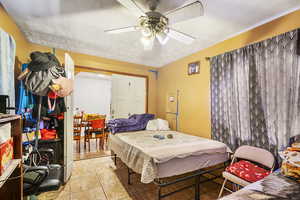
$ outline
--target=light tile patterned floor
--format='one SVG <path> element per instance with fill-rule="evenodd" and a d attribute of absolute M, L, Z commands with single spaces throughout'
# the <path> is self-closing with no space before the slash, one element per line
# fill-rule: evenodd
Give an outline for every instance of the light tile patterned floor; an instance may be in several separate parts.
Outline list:
<path fill-rule="evenodd" d="M 65 186 L 61 187 L 60 191 L 44 193 L 37 198 L 40 200 L 113 200 L 155 200 L 157 197 L 157 187 L 154 183 L 148 184 L 144 184 L 140 182 L 140 175 L 136 174 L 132 176 L 133 185 L 127 185 L 127 167 L 119 160 L 116 168 L 110 156 L 107 157 L 105 157 L 83 160 L 74 162 L 74 166 L 71 178 Z M 216 200 L 221 186 L 211 181 L 200 185 L 201 200 Z M 189 189 L 178 193 L 169 197 L 165 198 L 165 200 L 194 200 L 194 188 Z M 182 183 L 166 188 L 168 192 L 192 184 L 193 180 Z M 221 178 L 217 182 L 222 183 Z M 220 175 L 222 170 L 221 169 L 219 173 Z"/>
<path fill-rule="evenodd" d="M 75 161 L 73 170 L 72 175 L 68 183 L 57 192 L 50 192 L 39 195 L 38 199 L 41 200 L 91 200 L 131 200 L 131 199 L 114 172 L 114 165 L 110 157 L 101 157 L 103 158 L 88 159 L 90 160 Z"/>

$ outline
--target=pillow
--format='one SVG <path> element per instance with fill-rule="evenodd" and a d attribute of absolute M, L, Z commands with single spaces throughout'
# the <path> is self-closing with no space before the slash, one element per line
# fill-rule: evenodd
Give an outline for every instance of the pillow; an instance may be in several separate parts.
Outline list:
<path fill-rule="evenodd" d="M 162 131 L 166 131 L 170 130 L 168 121 L 161 119 L 157 119 L 158 126 L 158 130 Z"/>
<path fill-rule="evenodd" d="M 270 174 L 270 171 L 264 169 L 259 167 L 256 165 L 248 161 L 240 160 L 242 161 L 236 162 L 226 168 L 226 171 L 247 181 L 252 183 L 262 179 Z"/>
<path fill-rule="evenodd" d="M 158 129 L 158 120 L 154 119 L 155 120 L 149 120 L 146 127 L 146 130 L 155 131 L 159 130 Z"/>

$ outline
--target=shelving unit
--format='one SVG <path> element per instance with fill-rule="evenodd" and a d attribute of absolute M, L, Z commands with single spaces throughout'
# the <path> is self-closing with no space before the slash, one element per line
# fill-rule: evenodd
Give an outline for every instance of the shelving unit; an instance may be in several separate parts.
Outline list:
<path fill-rule="evenodd" d="M 23 182 L 22 171 L 23 173 L 22 164 L 22 141 L 21 124 L 21 120 L 20 116 L 16 115 L 10 115 L 4 116 L 4 117 L 0 115 L 0 125 L 2 124 L 11 123 L 11 135 L 13 138 L 14 158 L 11 162 L 9 166 L 5 171 L 0 178 L 0 199 L 6 200 L 22 200 L 23 198 Z"/>

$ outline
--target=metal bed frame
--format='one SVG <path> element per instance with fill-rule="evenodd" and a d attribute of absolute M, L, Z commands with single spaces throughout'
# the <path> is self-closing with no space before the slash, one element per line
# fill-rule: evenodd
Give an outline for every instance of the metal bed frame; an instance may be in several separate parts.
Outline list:
<path fill-rule="evenodd" d="M 211 173 L 215 171 L 226 167 L 230 161 L 225 161 L 222 166 L 215 167 L 211 169 L 205 170 L 200 169 L 195 171 L 194 172 L 193 174 L 178 178 L 174 180 L 168 182 L 164 182 L 160 179 L 159 178 L 154 180 L 154 185 L 155 183 L 158 187 L 158 192 L 157 199 L 160 200 L 164 198 L 174 194 L 193 187 L 195 188 L 195 195 L 194 200 L 200 200 L 200 184 L 217 179 L 218 178 L 222 177 L 222 175 L 215 176 L 217 175 Z M 162 193 L 162 188 L 181 182 L 194 178 L 195 179 L 195 183 L 189 185 L 178 189 L 168 193 Z M 128 173 L 127 174 L 127 180 L 129 185 L 131 185 L 131 175 L 135 174 L 135 172 L 133 171 L 125 164 L 127 168 Z M 200 177 L 204 177 L 205 174 L 210 174 L 213 178 L 209 178 L 205 177 L 206 180 L 204 180 L 200 181 Z M 114 162 L 117 167 L 117 155 L 113 154 L 114 158 Z M 220 183 L 215 183 L 218 184 Z"/>

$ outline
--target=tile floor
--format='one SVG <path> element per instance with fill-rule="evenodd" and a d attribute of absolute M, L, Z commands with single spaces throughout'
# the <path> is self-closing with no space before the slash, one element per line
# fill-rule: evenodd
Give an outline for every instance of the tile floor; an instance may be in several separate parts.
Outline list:
<path fill-rule="evenodd" d="M 135 173 L 132 177 L 132 185 L 127 185 L 127 169 L 125 165 L 118 160 L 117 169 L 109 156 L 99 158 L 76 161 L 75 160 L 72 175 L 69 181 L 65 186 L 61 187 L 60 191 L 44 193 L 38 196 L 38 200 L 114 200 L 156 200 L 157 188 L 154 184 L 142 184 L 139 180 L 140 176 Z M 201 185 L 201 200 L 216 200 L 220 187 L 219 185 L 213 182 L 208 182 Z M 193 200 L 193 196 L 194 194 L 193 189 L 189 189 L 166 198 L 163 200 Z M 190 183 L 181 184 L 168 189 L 168 191 L 172 190 L 177 187 L 181 187 Z"/>
<path fill-rule="evenodd" d="M 110 158 L 111 157 L 101 157 L 103 158 L 98 158 L 79 161 L 75 161 L 73 170 L 72 175 L 70 179 L 66 185 L 61 188 L 59 192 L 50 192 L 39 195 L 38 199 L 41 200 L 106 200 L 127 200 L 131 199 L 119 180 L 114 173 L 114 166 Z"/>
<path fill-rule="evenodd" d="M 110 155 L 110 151 L 108 149 L 106 144 L 104 145 L 104 149 L 98 147 L 100 146 L 96 144 L 96 140 L 95 139 L 91 140 L 90 145 L 90 151 L 87 147 L 85 150 L 84 145 L 84 141 L 85 140 L 81 139 L 80 146 L 80 152 L 78 152 L 78 147 L 76 142 L 74 140 L 73 143 L 73 157 L 75 161 L 80 160 L 95 158 L 97 158 Z"/>

